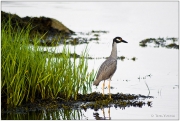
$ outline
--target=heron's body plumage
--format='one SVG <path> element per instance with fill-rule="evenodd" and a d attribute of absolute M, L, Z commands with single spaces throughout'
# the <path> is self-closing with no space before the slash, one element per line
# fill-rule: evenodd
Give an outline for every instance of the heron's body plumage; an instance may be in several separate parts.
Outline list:
<path fill-rule="evenodd" d="M 99 84 L 102 80 L 106 80 L 110 78 L 111 80 L 111 78 L 115 72 L 117 67 L 117 49 L 116 45 L 117 46 L 115 42 L 114 42 L 112 47 L 112 51 L 110 56 L 103 62 L 99 69 L 98 73 L 96 77 L 96 80 L 94 81 L 94 85 L 98 86 Z"/>

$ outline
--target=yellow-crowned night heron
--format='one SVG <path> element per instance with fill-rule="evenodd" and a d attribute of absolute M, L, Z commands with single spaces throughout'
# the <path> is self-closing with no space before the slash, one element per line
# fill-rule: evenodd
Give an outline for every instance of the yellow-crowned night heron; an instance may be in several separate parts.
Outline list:
<path fill-rule="evenodd" d="M 105 80 L 109 79 L 108 90 L 109 88 L 109 96 L 111 99 L 110 90 L 110 82 L 112 77 L 116 70 L 117 66 L 117 43 L 122 43 L 120 42 L 128 43 L 120 37 L 115 37 L 113 40 L 111 55 L 103 62 L 99 69 L 96 79 L 93 84 L 94 85 L 98 86 L 101 81 L 104 80 L 103 85 L 103 94 L 104 96 L 104 92 Z"/>

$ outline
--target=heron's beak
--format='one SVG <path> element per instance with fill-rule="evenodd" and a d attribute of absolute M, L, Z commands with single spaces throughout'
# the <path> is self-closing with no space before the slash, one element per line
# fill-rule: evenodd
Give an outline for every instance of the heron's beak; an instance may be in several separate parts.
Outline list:
<path fill-rule="evenodd" d="M 123 40 L 120 42 L 129 43 L 127 41 Z"/>

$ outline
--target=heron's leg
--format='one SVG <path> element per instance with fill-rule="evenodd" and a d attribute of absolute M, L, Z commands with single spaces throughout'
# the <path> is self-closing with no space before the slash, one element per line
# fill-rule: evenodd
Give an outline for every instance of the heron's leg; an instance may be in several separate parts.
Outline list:
<path fill-rule="evenodd" d="M 105 114 L 104 109 L 103 107 L 103 115 L 105 119 Z"/>
<path fill-rule="evenodd" d="M 104 95 L 104 91 L 105 81 L 104 79 L 102 90 L 103 88 L 103 97 Z"/>
<path fill-rule="evenodd" d="M 110 120 L 110 106 L 108 110 L 109 118 Z"/>
<path fill-rule="evenodd" d="M 109 79 L 108 90 L 109 88 L 109 98 L 111 98 L 110 89 L 110 83 L 111 79 Z"/>

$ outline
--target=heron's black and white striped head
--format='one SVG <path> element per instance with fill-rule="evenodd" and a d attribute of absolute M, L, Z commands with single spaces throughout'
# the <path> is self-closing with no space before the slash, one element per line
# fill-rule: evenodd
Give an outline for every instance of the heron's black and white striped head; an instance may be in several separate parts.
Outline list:
<path fill-rule="evenodd" d="M 127 42 L 120 37 L 115 37 L 113 40 L 113 44 L 114 42 L 119 43 L 123 42 L 124 43 L 129 43 Z"/>

